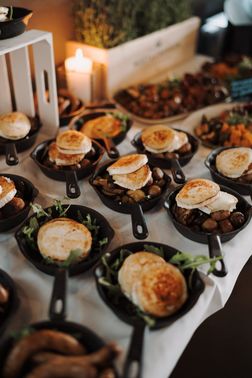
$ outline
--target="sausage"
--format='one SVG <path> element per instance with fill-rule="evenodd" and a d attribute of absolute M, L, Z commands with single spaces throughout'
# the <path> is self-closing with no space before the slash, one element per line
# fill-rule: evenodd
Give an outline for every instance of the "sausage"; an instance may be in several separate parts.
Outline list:
<path fill-rule="evenodd" d="M 49 349 L 63 354 L 74 355 L 79 355 L 85 353 L 85 349 L 83 345 L 79 343 L 79 341 L 73 337 L 67 334 L 58 331 L 50 330 L 43 330 L 34 332 L 18 341 L 14 346 L 7 357 L 3 372 L 3 378 L 17 378 L 25 362 L 35 353 L 42 350 Z"/>
<path fill-rule="evenodd" d="M 19 212 L 20 211 L 25 207 L 25 203 L 22 199 L 18 197 L 14 197 L 13 199 L 2 208 L 2 212 L 4 216 L 4 217 L 8 217 Z"/>
<path fill-rule="evenodd" d="M 233 231 L 234 229 L 234 228 L 231 222 L 227 219 L 220 221 L 219 224 L 220 228 L 223 233 L 227 233 Z"/>
<path fill-rule="evenodd" d="M 245 217 L 243 213 L 236 211 L 238 212 L 235 212 L 231 214 L 229 220 L 230 218 L 230 221 L 235 228 L 238 228 L 242 226 L 245 221 Z"/>
<path fill-rule="evenodd" d="M 94 366 L 83 363 L 75 363 L 70 365 L 66 360 L 65 362 L 51 361 L 51 362 L 44 364 L 38 366 L 30 373 L 26 375 L 26 378 L 97 378 L 98 374 L 97 370 Z"/>
<path fill-rule="evenodd" d="M 9 298 L 9 292 L 1 283 L 0 286 L 0 305 L 3 305 L 7 303 Z"/>
<path fill-rule="evenodd" d="M 202 229 L 207 232 L 211 232 L 217 229 L 218 225 L 218 223 L 213 219 L 209 218 L 203 222 L 202 225 Z"/>
<path fill-rule="evenodd" d="M 82 363 L 95 365 L 101 367 L 109 363 L 119 355 L 121 351 L 115 343 L 111 342 L 97 351 L 89 354 L 74 356 L 64 356 L 59 354 L 48 352 L 41 352 L 34 355 L 32 359 L 33 362 L 41 364 L 48 363 L 52 361 L 64 364 L 66 361 L 69 365 L 74 364 Z"/>
<path fill-rule="evenodd" d="M 156 197 L 160 195 L 162 190 L 161 189 L 158 185 L 151 185 L 148 189 L 148 195 L 152 197 Z"/>
<path fill-rule="evenodd" d="M 219 210 L 221 211 L 216 211 L 212 213 L 211 214 L 211 218 L 218 222 L 219 221 L 226 219 L 230 216 L 230 212 L 225 210 Z"/>
<path fill-rule="evenodd" d="M 138 189 L 139 190 L 129 190 L 127 191 L 127 195 L 133 199 L 134 201 L 139 202 L 145 199 L 145 194 L 142 190 Z"/>
<path fill-rule="evenodd" d="M 152 175 L 154 180 L 159 180 L 163 179 L 164 175 L 164 172 L 158 167 L 154 167 L 152 171 Z"/>

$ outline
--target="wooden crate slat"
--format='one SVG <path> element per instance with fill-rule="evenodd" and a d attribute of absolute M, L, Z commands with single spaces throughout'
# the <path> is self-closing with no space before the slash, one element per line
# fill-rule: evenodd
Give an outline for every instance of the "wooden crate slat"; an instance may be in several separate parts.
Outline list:
<path fill-rule="evenodd" d="M 34 117 L 35 113 L 32 86 L 32 81 L 31 77 L 30 64 L 28 51 L 28 47 L 24 47 L 14 51 L 10 53 L 10 58 L 11 68 L 15 98 L 16 106 L 17 110 L 23 112 L 30 117 Z"/>

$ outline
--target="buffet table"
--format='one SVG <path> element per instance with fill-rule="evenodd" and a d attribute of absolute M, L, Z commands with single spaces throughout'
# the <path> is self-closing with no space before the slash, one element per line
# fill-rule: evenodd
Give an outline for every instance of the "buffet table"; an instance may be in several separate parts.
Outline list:
<path fill-rule="evenodd" d="M 185 315 L 167 328 L 157 331 L 146 331 L 144 350 L 144 378 L 165 378 L 169 376 L 187 344 L 198 326 L 209 316 L 224 306 L 230 295 L 240 272 L 251 254 L 251 245 L 250 240 L 251 224 L 238 234 L 239 235 L 229 242 L 223 245 L 223 253 L 229 274 L 223 278 L 203 274 L 205 269 L 201 270 L 205 285 L 205 289 L 195 306 Z M 19 251 L 14 236 L 14 231 L 0 235 L 0 266 L 10 274 L 17 284 L 21 303 L 6 333 L 16 330 L 30 323 L 47 318 L 49 303 L 53 282 L 53 278 L 41 272 L 29 263 Z M 124 361 L 130 339 L 132 328 L 119 320 L 103 302 L 98 295 L 94 279 L 91 272 L 69 279 L 68 296 L 68 319 L 82 324 L 90 328 L 107 341 L 114 340 L 123 348 L 123 352 L 118 362 L 119 371 Z M 160 204 L 145 215 L 149 231 L 148 241 L 155 241 L 168 244 L 182 251 L 194 254 L 208 254 L 208 247 L 189 240 L 181 236 L 170 221 L 164 208 Z M 54 181 L 43 175 L 29 156 L 29 150 L 20 155 L 20 165 L 11 168 L 6 165 L 2 156 L 0 163 L 1 174 L 6 172 L 19 174 L 31 180 L 40 192 L 35 202 L 45 206 L 51 205 L 54 198 L 62 199 L 65 194 L 65 183 Z M 114 212 L 103 205 L 86 179 L 80 182 L 81 196 L 70 202 L 91 207 L 105 216 L 115 231 L 115 236 L 110 246 L 109 250 L 126 243 L 135 241 L 132 235 L 130 215 Z M 204 160 L 210 150 L 201 146 L 198 152 L 184 169 L 187 178 L 200 177 L 211 178 L 204 164 Z M 135 123 L 126 138 L 119 146 L 120 155 L 135 151 L 130 143 L 134 136 L 143 126 Z M 38 142 L 45 139 L 45 135 L 40 135 Z M 177 122 L 174 127 L 181 127 L 181 123 Z"/>

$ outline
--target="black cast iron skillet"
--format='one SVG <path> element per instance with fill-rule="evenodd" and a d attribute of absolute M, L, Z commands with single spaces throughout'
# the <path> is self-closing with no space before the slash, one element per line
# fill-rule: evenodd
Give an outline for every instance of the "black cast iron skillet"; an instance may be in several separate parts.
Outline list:
<path fill-rule="evenodd" d="M 49 167 L 43 163 L 43 159 L 47 156 L 49 145 L 55 140 L 51 139 L 43 142 L 36 146 L 30 156 L 39 167 L 44 174 L 48 177 L 55 180 L 60 181 L 66 181 L 66 193 L 69 198 L 78 198 L 81 194 L 79 186 L 77 181 L 86 177 L 92 173 L 104 154 L 104 150 L 100 144 L 95 141 L 92 141 L 92 145 L 96 152 L 94 159 L 90 160 L 90 164 L 88 166 L 76 169 L 71 169 L 70 167 L 66 167 L 57 170 L 52 167 Z"/>
<path fill-rule="evenodd" d="M 218 171 L 216 167 L 216 158 L 218 154 L 227 149 L 234 148 L 239 148 L 237 147 L 221 147 L 212 151 L 207 157 L 205 161 L 205 165 L 210 171 L 213 180 L 219 184 L 227 186 L 233 189 L 239 193 L 243 195 L 250 195 L 251 200 L 252 198 L 252 183 L 243 183 L 227 177 L 223 175 L 219 172 Z"/>
<path fill-rule="evenodd" d="M 91 218 L 96 220 L 96 224 L 99 225 L 99 233 L 97 238 L 97 242 L 93 242 L 91 250 L 88 257 L 84 260 L 78 263 L 70 265 L 68 271 L 70 276 L 76 275 L 84 272 L 90 269 L 99 259 L 109 245 L 114 236 L 114 231 L 111 227 L 106 219 L 98 212 L 90 208 L 79 205 L 71 205 L 64 216 L 77 221 L 80 222 L 80 215 L 84 220 L 89 213 Z M 38 249 L 37 245 L 31 245 L 23 233 L 23 228 L 29 225 L 31 218 L 36 217 L 39 224 L 40 225 L 54 218 L 58 218 L 59 214 L 55 207 L 53 206 L 45 209 L 46 213 L 50 209 L 52 209 L 52 214 L 50 218 L 43 217 L 37 218 L 37 216 L 33 215 L 27 219 L 25 223 L 18 229 L 15 235 L 20 250 L 25 257 L 38 269 L 49 275 L 55 275 L 55 273 L 60 267 L 54 263 L 49 263 L 43 258 Z M 100 240 L 104 239 L 106 236 L 109 241 L 100 248 L 98 248 Z M 65 210 L 69 205 L 63 205 Z M 37 236 L 35 234 L 35 241 Z"/>
<path fill-rule="evenodd" d="M 18 156 L 17 152 L 22 152 L 30 148 L 34 145 L 35 142 L 40 128 L 41 128 L 41 124 L 38 117 L 37 116 L 33 118 L 29 118 L 33 127 L 31 129 L 27 136 L 23 138 L 18 140 L 14 140 L 6 139 L 2 137 L 0 137 L 0 154 L 5 154 L 6 160 L 7 165 L 17 165 L 19 162 Z"/>
<path fill-rule="evenodd" d="M 106 170 L 112 163 L 111 161 L 107 161 L 96 169 L 93 176 L 89 180 L 90 184 L 94 189 L 103 203 L 108 207 L 113 210 L 122 213 L 131 214 L 132 228 L 134 237 L 138 239 L 146 239 L 149 233 L 143 213 L 153 208 L 161 199 L 171 181 L 170 177 L 164 173 L 164 179 L 166 183 L 160 195 L 154 198 L 145 201 L 141 203 L 128 204 L 120 203 L 105 195 L 93 182 L 97 177 L 103 174 Z"/>
<path fill-rule="evenodd" d="M 37 195 L 38 195 L 38 191 L 31 182 L 22 176 L 14 175 L 7 173 L 2 173 L 0 175 L 9 178 L 13 181 L 18 192 L 20 192 L 25 203 L 25 207 L 17 213 L 11 216 L 6 218 L 0 219 L 0 232 L 4 232 L 16 227 L 26 219 L 30 210 L 30 203 L 32 203 Z"/>
<path fill-rule="evenodd" d="M 227 187 L 221 185 L 220 187 L 222 191 L 224 191 L 233 195 L 238 199 L 238 203 L 236 209 L 237 211 L 241 211 L 245 217 L 245 221 L 243 225 L 239 228 L 231 232 L 226 233 L 222 234 L 214 233 L 201 232 L 193 230 L 189 227 L 182 224 L 176 220 L 172 212 L 172 207 L 175 203 L 175 199 L 177 194 L 181 190 L 182 186 L 179 187 L 172 191 L 165 200 L 164 205 L 173 223 L 176 228 L 183 236 L 199 243 L 208 244 L 210 258 L 222 256 L 222 243 L 226 242 L 230 240 L 236 236 L 239 232 L 247 226 L 251 219 L 252 213 L 252 206 L 240 195 L 236 192 Z M 213 272 L 214 275 L 221 277 L 225 276 L 227 274 L 227 270 L 223 258 L 219 262 L 221 267 L 217 267 Z"/>
<path fill-rule="evenodd" d="M 142 362 L 144 331 L 146 324 L 142 317 L 138 316 L 136 311 L 136 307 L 123 295 L 119 297 L 111 296 L 107 287 L 99 283 L 100 278 L 105 276 L 106 271 L 104 265 L 101 263 L 95 267 L 95 275 L 97 288 L 100 295 L 103 300 L 115 314 L 118 317 L 124 322 L 134 327 L 129 348 L 124 367 L 123 378 L 138 378 L 142 377 Z M 204 284 L 197 270 L 193 273 L 191 285 L 188 284 L 191 271 L 191 269 L 183 271 L 188 287 L 188 298 L 184 305 L 175 313 L 169 316 L 160 318 L 152 317 L 155 322 L 153 326 L 149 329 L 154 330 L 158 330 L 168 326 L 185 314 L 194 306 L 204 289 Z M 147 249 L 147 246 L 153 246 L 157 248 L 162 248 L 164 253 L 164 259 L 168 261 L 177 253 L 176 249 L 166 245 L 154 242 L 139 242 L 135 243 L 127 244 L 117 248 L 110 253 L 106 254 L 108 265 L 112 265 L 115 260 L 120 257 L 120 251 L 125 249 L 125 259 L 127 256 L 127 251 L 133 252 L 133 253 Z M 118 284 L 117 277 L 115 279 L 115 284 Z M 132 370 L 134 370 L 134 374 L 132 374 Z"/>
<path fill-rule="evenodd" d="M 94 352 L 106 345 L 103 340 L 91 330 L 77 323 L 66 321 L 66 290 L 67 292 L 66 283 L 66 271 L 63 269 L 58 270 L 55 278 L 52 296 L 49 311 L 49 320 L 43 321 L 29 325 L 28 329 L 35 330 L 52 329 L 68 334 L 77 338 L 79 342 L 84 345 L 88 353 Z M 9 336 L 2 344 L 0 350 L 0 376 L 2 376 L 1 372 L 7 357 L 11 349 L 15 343 L 15 336 Z M 22 373 L 18 378 L 23 378 L 26 374 L 30 366 L 25 366 Z"/>
<path fill-rule="evenodd" d="M 19 300 L 15 283 L 14 282 L 10 276 L 4 271 L 0 268 L 0 284 L 1 284 L 8 290 L 9 294 L 9 299 L 4 312 L 0 317 L 0 337 L 8 325 L 8 324 L 11 319 L 12 315 L 16 312 L 19 306 Z"/>
<path fill-rule="evenodd" d="M 181 167 L 187 165 L 195 154 L 197 152 L 199 143 L 197 139 L 190 134 L 182 130 L 173 129 L 177 131 L 182 131 L 187 134 L 190 143 L 192 148 L 191 152 L 179 157 L 178 159 L 173 159 L 161 158 L 155 157 L 155 154 L 149 152 L 145 148 L 141 140 L 141 132 L 137 133 L 134 138 L 131 142 L 134 147 L 136 148 L 139 153 L 143 153 L 147 155 L 150 163 L 154 166 L 159 167 L 163 169 L 171 169 L 171 171 L 173 178 L 176 183 L 181 184 L 185 183 L 186 179 L 185 175 Z"/>
<path fill-rule="evenodd" d="M 0 23 L 0 39 L 6 39 L 11 38 L 17 36 L 21 34 L 25 31 L 27 25 L 32 15 L 32 11 L 24 8 L 18 7 L 13 7 L 13 15 L 11 20 L 7 20 Z"/>
<path fill-rule="evenodd" d="M 126 135 L 131 127 L 133 123 L 131 119 L 128 119 L 126 129 L 125 131 L 121 131 L 119 134 L 112 138 L 105 137 L 101 139 L 95 139 L 104 146 L 106 150 L 109 157 L 113 159 L 117 158 L 120 156 L 119 152 L 115 146 L 119 144 L 125 139 Z M 107 112 L 101 111 L 99 112 L 94 112 L 82 115 L 79 119 L 75 121 L 74 127 L 78 130 L 80 130 L 83 125 L 87 122 L 94 119 L 104 116 L 108 113 Z"/>

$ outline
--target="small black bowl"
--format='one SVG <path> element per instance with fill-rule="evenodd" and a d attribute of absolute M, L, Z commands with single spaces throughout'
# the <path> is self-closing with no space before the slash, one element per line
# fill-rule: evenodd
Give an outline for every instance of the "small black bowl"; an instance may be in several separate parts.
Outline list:
<path fill-rule="evenodd" d="M 84 346 L 88 353 L 93 353 L 105 346 L 104 342 L 96 333 L 80 324 L 69 321 L 66 320 L 67 314 L 67 295 L 66 274 L 65 270 L 58 270 L 55 279 L 49 309 L 49 320 L 47 320 L 32 324 L 27 326 L 15 335 L 9 335 L 9 337 L 4 340 L 0 347 L 0 376 L 2 377 L 3 373 L 3 369 L 7 358 L 11 350 L 19 338 L 24 333 L 32 332 L 42 330 L 55 330 L 69 335 L 77 339 Z M 21 367 L 21 372 L 14 378 L 23 378 L 28 372 L 27 370 L 31 367 L 26 361 L 25 366 Z M 115 377 L 119 378 L 112 362 L 111 366 L 115 373 Z M 31 348 L 32 353 L 32 345 Z"/>
<path fill-rule="evenodd" d="M 252 183 L 243 183 L 227 177 L 223 175 L 219 172 L 218 171 L 216 167 L 216 159 L 217 155 L 221 153 L 223 151 L 232 148 L 239 148 L 237 147 L 221 147 L 212 151 L 207 157 L 205 161 L 205 165 L 210 171 L 213 180 L 219 184 L 224 185 L 233 189 L 239 193 L 243 195 L 250 195 L 250 196 L 252 200 Z"/>
<path fill-rule="evenodd" d="M 0 284 L 1 284 L 8 290 L 9 294 L 9 299 L 3 314 L 1 314 L 0 321 L 0 337 L 2 333 L 3 333 L 12 317 L 17 310 L 19 306 L 19 300 L 15 283 L 12 279 L 7 273 L 0 269 Z"/>
<path fill-rule="evenodd" d="M 76 169 L 71 169 L 71 167 L 65 167 L 57 170 L 44 164 L 43 160 L 46 156 L 49 146 L 54 140 L 52 138 L 51 140 L 47 140 L 37 145 L 30 155 L 31 157 L 45 175 L 50 178 L 54 180 L 66 182 L 66 193 L 69 198 L 76 198 L 80 196 L 80 189 L 78 185 L 78 181 L 90 175 L 95 169 L 98 164 L 102 158 L 105 152 L 103 148 L 100 144 L 93 140 L 92 145 L 94 148 L 96 153 L 93 160 L 88 166 Z"/>
<path fill-rule="evenodd" d="M 111 292 L 109 292 L 108 288 L 100 283 L 100 279 L 106 277 L 106 271 L 104 266 L 101 262 L 95 269 L 94 274 L 95 274 L 97 289 L 102 299 L 109 308 L 113 311 L 116 316 L 124 322 L 133 326 L 133 331 L 129 348 L 124 366 L 123 377 L 126 378 L 133 376 L 130 374 L 132 368 L 137 372 L 134 376 L 140 378 L 142 375 L 143 359 L 142 359 L 144 339 L 144 332 L 146 325 L 146 323 L 141 315 L 140 317 L 136 306 L 129 301 L 123 294 L 116 295 L 111 296 Z M 157 330 L 168 326 L 188 312 L 195 304 L 204 289 L 204 284 L 197 270 L 192 273 L 191 268 L 183 272 L 185 278 L 187 283 L 188 291 L 188 298 L 182 307 L 174 314 L 166 317 L 160 318 L 148 316 L 154 323 L 149 325 L 150 330 Z M 162 248 L 165 260 L 169 261 L 173 255 L 177 253 L 176 249 L 166 245 L 154 242 L 140 242 L 124 245 L 117 248 L 110 253 L 106 254 L 107 259 L 107 263 L 110 267 L 121 255 L 121 251 L 123 248 L 125 259 L 130 251 L 134 253 L 143 250 L 148 250 L 148 246 L 153 246 L 156 248 Z M 118 284 L 117 277 L 114 277 L 114 285 Z"/>
<path fill-rule="evenodd" d="M 32 11 L 25 8 L 17 7 L 12 7 L 13 11 L 12 19 L 6 21 L 0 22 L 0 39 L 6 39 L 14 37 L 19 35 L 23 33 L 25 30 L 31 17 L 32 17 Z"/>
<path fill-rule="evenodd" d="M 238 193 L 234 191 L 227 187 L 221 185 L 220 188 L 223 191 L 233 195 L 238 199 L 236 210 L 242 212 L 245 217 L 245 221 L 243 225 L 237 229 L 230 232 L 220 234 L 193 230 L 193 229 L 177 221 L 172 211 L 172 207 L 176 202 L 176 196 L 183 186 L 181 186 L 172 191 L 165 200 L 164 206 L 167 210 L 168 214 L 172 221 L 176 229 L 184 236 L 189 239 L 199 243 L 208 244 L 209 254 L 210 258 L 218 257 L 222 257 L 222 243 L 226 242 L 232 239 L 243 229 L 248 225 L 251 219 L 252 215 L 252 206 Z M 227 270 L 223 259 L 219 260 L 220 266 L 214 269 L 213 274 L 219 277 L 223 277 L 227 274 Z"/>
<path fill-rule="evenodd" d="M 16 188 L 18 192 L 22 193 L 22 198 L 25 202 L 25 206 L 22 210 L 15 214 L 9 217 L 4 219 L 0 219 L 0 232 L 4 232 L 10 230 L 14 228 L 24 221 L 28 215 L 30 210 L 30 203 L 34 201 L 35 197 L 38 195 L 38 191 L 31 182 L 22 176 L 14 175 L 6 173 L 2 173 L 1 175 L 11 179 L 15 184 Z"/>
<path fill-rule="evenodd" d="M 189 153 L 179 157 L 179 158 L 170 159 L 154 157 L 156 155 L 146 150 L 141 140 L 141 132 L 136 134 L 134 138 L 131 143 L 136 148 L 139 153 L 145 153 L 148 157 L 149 162 L 153 165 L 159 167 L 163 169 L 170 169 L 174 180 L 178 184 L 182 184 L 186 182 L 186 178 L 184 173 L 181 168 L 181 166 L 184 166 L 189 163 L 189 162 L 197 151 L 199 143 L 197 139 L 190 134 L 186 132 L 188 139 L 192 146 L 192 151 Z M 177 131 L 182 131 L 177 129 L 173 129 Z"/>
<path fill-rule="evenodd" d="M 176 220 L 172 212 L 172 207 L 176 200 L 175 199 L 177 194 L 182 189 L 182 185 L 171 192 L 165 200 L 164 207 L 166 208 L 169 215 L 173 223 L 179 232 L 188 238 L 199 243 L 208 244 L 207 236 L 213 233 L 201 232 L 193 230 L 189 227 L 182 224 Z M 221 185 L 220 187 L 222 192 L 223 191 L 233 195 L 238 199 L 238 203 L 236 209 L 238 211 L 242 212 L 245 217 L 245 221 L 243 225 L 239 228 L 233 231 L 222 234 L 220 236 L 222 242 L 226 242 L 230 240 L 236 236 L 239 232 L 247 226 L 251 219 L 252 215 L 252 206 L 240 195 L 235 191 L 234 191 L 228 187 Z"/>
<path fill-rule="evenodd" d="M 65 216 L 71 219 L 73 219 L 79 222 L 79 214 L 81 214 L 85 219 L 86 215 L 90 214 L 92 220 L 96 218 L 96 224 L 100 226 L 99 231 L 99 241 L 107 237 L 109 241 L 104 245 L 97 250 L 98 244 L 92 246 L 89 256 L 84 260 L 78 263 L 70 265 L 68 269 L 69 275 L 71 276 L 79 274 L 88 270 L 98 261 L 109 245 L 114 236 L 114 231 L 111 227 L 106 219 L 98 212 L 90 208 L 78 205 L 71 205 L 67 211 Z M 40 225 L 54 218 L 58 218 L 59 214 L 54 206 L 45 209 L 46 213 L 50 209 L 52 209 L 52 214 L 50 218 L 43 217 L 39 218 L 35 215 L 33 215 L 27 219 L 25 223 L 18 229 L 15 235 L 20 250 L 25 257 L 38 269 L 49 275 L 55 275 L 55 273 L 59 267 L 57 264 L 49 263 L 43 258 L 38 249 L 37 245 L 31 245 L 25 236 L 22 231 L 25 226 L 29 226 L 31 218 L 35 217 Z M 66 209 L 68 205 L 63 205 L 63 208 Z M 35 239 L 36 241 L 36 234 Z"/>
<path fill-rule="evenodd" d="M 102 299 L 121 320 L 129 324 L 134 326 L 136 322 L 144 322 L 143 318 L 136 315 L 136 312 L 133 310 L 136 306 L 129 301 L 123 294 L 121 298 L 114 301 L 109 294 L 109 290 L 104 286 L 99 283 L 99 279 L 105 275 L 105 266 L 100 262 L 95 269 L 95 274 L 97 289 Z M 183 306 L 175 313 L 169 316 L 160 318 L 149 316 L 155 320 L 155 324 L 149 328 L 155 331 L 171 324 L 190 310 L 197 301 L 204 288 L 204 284 L 197 270 L 193 274 L 193 278 L 191 287 L 188 286 L 189 295 L 187 300 Z M 163 249 L 164 259 L 168 262 L 178 251 L 178 250 L 167 245 L 155 242 L 151 242 L 139 242 L 127 244 L 119 247 L 109 253 L 106 253 L 108 265 L 111 266 L 120 255 L 120 250 L 127 250 L 134 253 L 136 252 L 145 250 L 145 246 L 152 246 Z M 187 269 L 184 274 L 187 284 L 189 285 L 188 281 L 192 269 Z M 145 251 L 148 251 L 147 247 Z"/>
<path fill-rule="evenodd" d="M 142 132 L 138 132 L 134 137 L 134 138 L 131 143 L 136 148 L 139 153 L 143 153 L 147 155 L 148 157 L 149 162 L 154 166 L 161 167 L 159 168 L 166 169 L 170 169 L 172 166 L 171 159 L 161 158 L 155 157 L 155 154 L 152 153 L 146 150 L 142 142 L 141 137 Z M 199 143 L 197 139 L 193 136 L 185 131 L 183 130 L 175 129 L 173 130 L 179 131 L 183 131 L 188 137 L 189 143 L 191 144 L 192 148 L 191 152 L 186 154 L 182 155 L 177 159 L 180 165 L 180 166 L 184 166 L 188 164 L 192 158 L 196 153 L 198 149 Z"/>
<path fill-rule="evenodd" d="M 32 126 L 30 131 L 27 136 L 23 138 L 18 140 L 14 140 L 6 139 L 2 137 L 0 137 L 0 154 L 5 154 L 6 158 L 6 161 L 7 165 L 17 165 L 19 161 L 17 154 L 17 152 L 22 152 L 32 147 L 34 144 L 37 138 L 38 133 L 41 127 L 42 126 L 38 116 L 33 117 L 35 118 L 29 118 L 31 122 Z"/>
<path fill-rule="evenodd" d="M 126 129 L 125 130 L 120 132 L 119 134 L 112 138 L 107 138 L 101 139 L 97 138 L 96 140 L 104 146 L 107 152 L 109 157 L 113 159 L 119 157 L 119 153 L 115 146 L 116 145 L 120 144 L 125 138 L 132 125 L 133 121 L 129 118 L 127 121 Z M 103 111 L 101 112 L 93 112 L 86 114 L 82 116 L 77 120 L 76 121 L 74 127 L 79 131 L 85 123 L 89 121 L 106 115 L 109 112 L 105 112 Z M 113 109 L 109 113 L 113 113 Z M 114 111 L 115 113 L 119 111 Z"/>
<path fill-rule="evenodd" d="M 115 201 L 113 198 L 109 197 L 102 192 L 102 190 L 93 183 L 96 178 L 104 173 L 109 165 L 113 163 L 110 161 L 106 161 L 105 163 L 97 167 L 96 171 L 94 172 L 93 176 L 90 177 L 89 182 L 99 197 L 102 202 L 109 208 L 117 212 L 128 214 L 131 214 L 132 225 L 133 235 L 138 239 L 145 239 L 148 235 L 148 231 L 143 212 L 147 211 L 155 207 L 161 200 L 171 182 L 171 178 L 164 173 L 164 177 L 165 183 L 161 194 L 156 197 L 150 199 L 142 202 L 137 202 L 133 204 L 126 204 Z"/>

